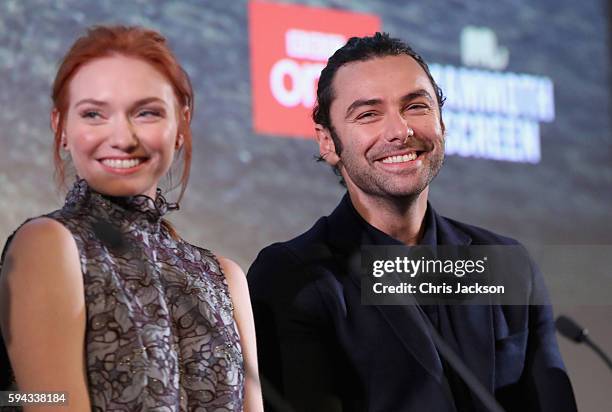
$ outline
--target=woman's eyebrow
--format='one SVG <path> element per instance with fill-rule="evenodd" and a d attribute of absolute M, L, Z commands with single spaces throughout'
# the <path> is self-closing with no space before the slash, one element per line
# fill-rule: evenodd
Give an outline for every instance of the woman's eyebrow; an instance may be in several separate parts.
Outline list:
<path fill-rule="evenodd" d="M 79 101 L 73 106 L 76 107 L 77 107 L 84 104 L 90 104 L 98 106 L 107 106 L 108 104 L 107 102 L 94 99 L 90 98 L 86 98 Z"/>

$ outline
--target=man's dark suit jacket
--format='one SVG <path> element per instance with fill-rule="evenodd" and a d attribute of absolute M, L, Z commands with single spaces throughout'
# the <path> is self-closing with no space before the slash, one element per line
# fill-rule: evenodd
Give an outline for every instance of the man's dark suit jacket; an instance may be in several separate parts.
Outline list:
<path fill-rule="evenodd" d="M 291 241 L 274 244 L 262 250 L 249 270 L 248 278 L 255 319 L 260 373 L 296 411 L 456 411 L 442 362 L 427 330 L 424 317 L 417 306 L 369 306 L 361 304 L 360 271 L 348 263 L 363 245 L 371 244 L 366 223 L 356 212 L 347 194 L 331 216 L 320 218 L 311 229 Z M 483 386 L 490 391 L 507 411 L 555 411 L 576 410 L 573 394 L 556 342 L 552 312 L 549 306 L 481 306 L 458 305 L 446 308 L 456 339 L 455 349 Z M 429 204 L 428 211 L 435 220 L 437 244 L 476 245 L 517 244 L 513 240 L 437 215 Z M 534 271 L 533 293 L 546 293 L 540 274 Z M 272 393 L 264 387 L 267 410 L 271 410 Z M 477 400 L 472 410 L 486 410 Z"/>

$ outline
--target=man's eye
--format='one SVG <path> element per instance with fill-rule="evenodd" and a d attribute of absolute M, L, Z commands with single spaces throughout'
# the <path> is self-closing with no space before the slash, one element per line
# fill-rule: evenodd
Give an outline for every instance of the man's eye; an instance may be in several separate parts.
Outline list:
<path fill-rule="evenodd" d="M 377 114 L 374 112 L 366 112 L 357 116 L 357 118 L 358 120 L 371 118 L 375 116 Z"/>
<path fill-rule="evenodd" d="M 421 103 L 414 103 L 416 104 L 411 104 L 406 107 L 406 110 L 413 110 L 426 109 L 430 108 L 425 104 Z"/>

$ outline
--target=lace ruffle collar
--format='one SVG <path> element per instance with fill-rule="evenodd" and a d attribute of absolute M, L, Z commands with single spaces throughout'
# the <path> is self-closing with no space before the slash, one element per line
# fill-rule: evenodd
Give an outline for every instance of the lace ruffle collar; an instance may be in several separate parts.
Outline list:
<path fill-rule="evenodd" d="M 154 224 L 159 224 L 163 216 L 171 211 L 179 209 L 179 205 L 167 201 L 158 187 L 155 199 L 145 195 L 139 195 L 124 197 L 116 197 L 101 194 L 92 189 L 84 179 L 78 179 L 67 194 L 65 206 L 72 209 L 77 208 L 91 208 L 93 213 L 104 211 L 103 215 L 108 215 L 108 218 L 112 217 L 134 221 L 144 221 Z"/>

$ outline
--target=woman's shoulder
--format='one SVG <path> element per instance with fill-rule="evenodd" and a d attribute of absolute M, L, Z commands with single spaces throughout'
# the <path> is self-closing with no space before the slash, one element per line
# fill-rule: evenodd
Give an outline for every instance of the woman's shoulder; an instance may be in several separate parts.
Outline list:
<path fill-rule="evenodd" d="M 29 219 L 19 226 L 10 238 L 10 244 L 7 243 L 8 248 L 12 250 L 30 250 L 40 246 L 55 248 L 69 247 L 74 243 L 70 231 L 61 223 L 58 220 L 45 216 Z"/>
<path fill-rule="evenodd" d="M 79 255 L 75 241 L 71 233 L 61 222 L 48 217 L 44 216 L 31 219 L 20 226 L 7 241 L 2 257 L 2 272 L 8 276 L 7 272 L 17 270 L 24 275 L 33 279 L 46 278 L 53 273 L 65 272 L 64 276 L 68 276 L 76 270 L 80 273 Z"/>
<path fill-rule="evenodd" d="M 242 268 L 233 260 L 227 257 L 218 255 L 217 254 L 216 258 L 221 269 L 226 278 L 231 278 L 231 280 L 241 281 L 243 277 L 246 281 L 246 277 Z"/>
<path fill-rule="evenodd" d="M 232 259 L 222 256 L 218 256 L 217 259 L 222 273 L 228 286 L 231 297 L 235 305 L 237 301 L 241 301 L 248 300 L 248 286 L 246 276 L 242 268 Z"/>
<path fill-rule="evenodd" d="M 194 244 L 179 235 L 175 232 L 173 235 L 169 236 L 177 249 L 181 250 L 181 255 L 191 260 L 200 260 L 204 262 L 209 266 L 214 269 L 214 271 L 221 275 L 221 266 L 219 260 L 219 256 L 210 249 L 205 247 Z"/>
<path fill-rule="evenodd" d="M 76 220 L 62 208 L 36 217 L 29 218 L 19 225 L 7 239 L 4 246 L 2 256 L 4 256 L 9 248 L 15 248 L 16 243 L 18 248 L 30 248 L 35 247 L 42 243 L 50 243 L 55 246 L 65 247 L 74 243 L 75 230 L 72 224 L 72 220 Z"/>
<path fill-rule="evenodd" d="M 181 239 L 180 242 L 184 248 L 191 250 L 191 253 L 198 256 L 202 260 L 206 262 L 208 267 L 217 275 L 221 278 L 224 278 L 227 284 L 231 287 L 235 284 L 239 287 L 246 287 L 246 276 L 242 268 L 233 260 L 225 256 L 220 255 L 207 248 L 200 246 L 198 246 Z"/>

